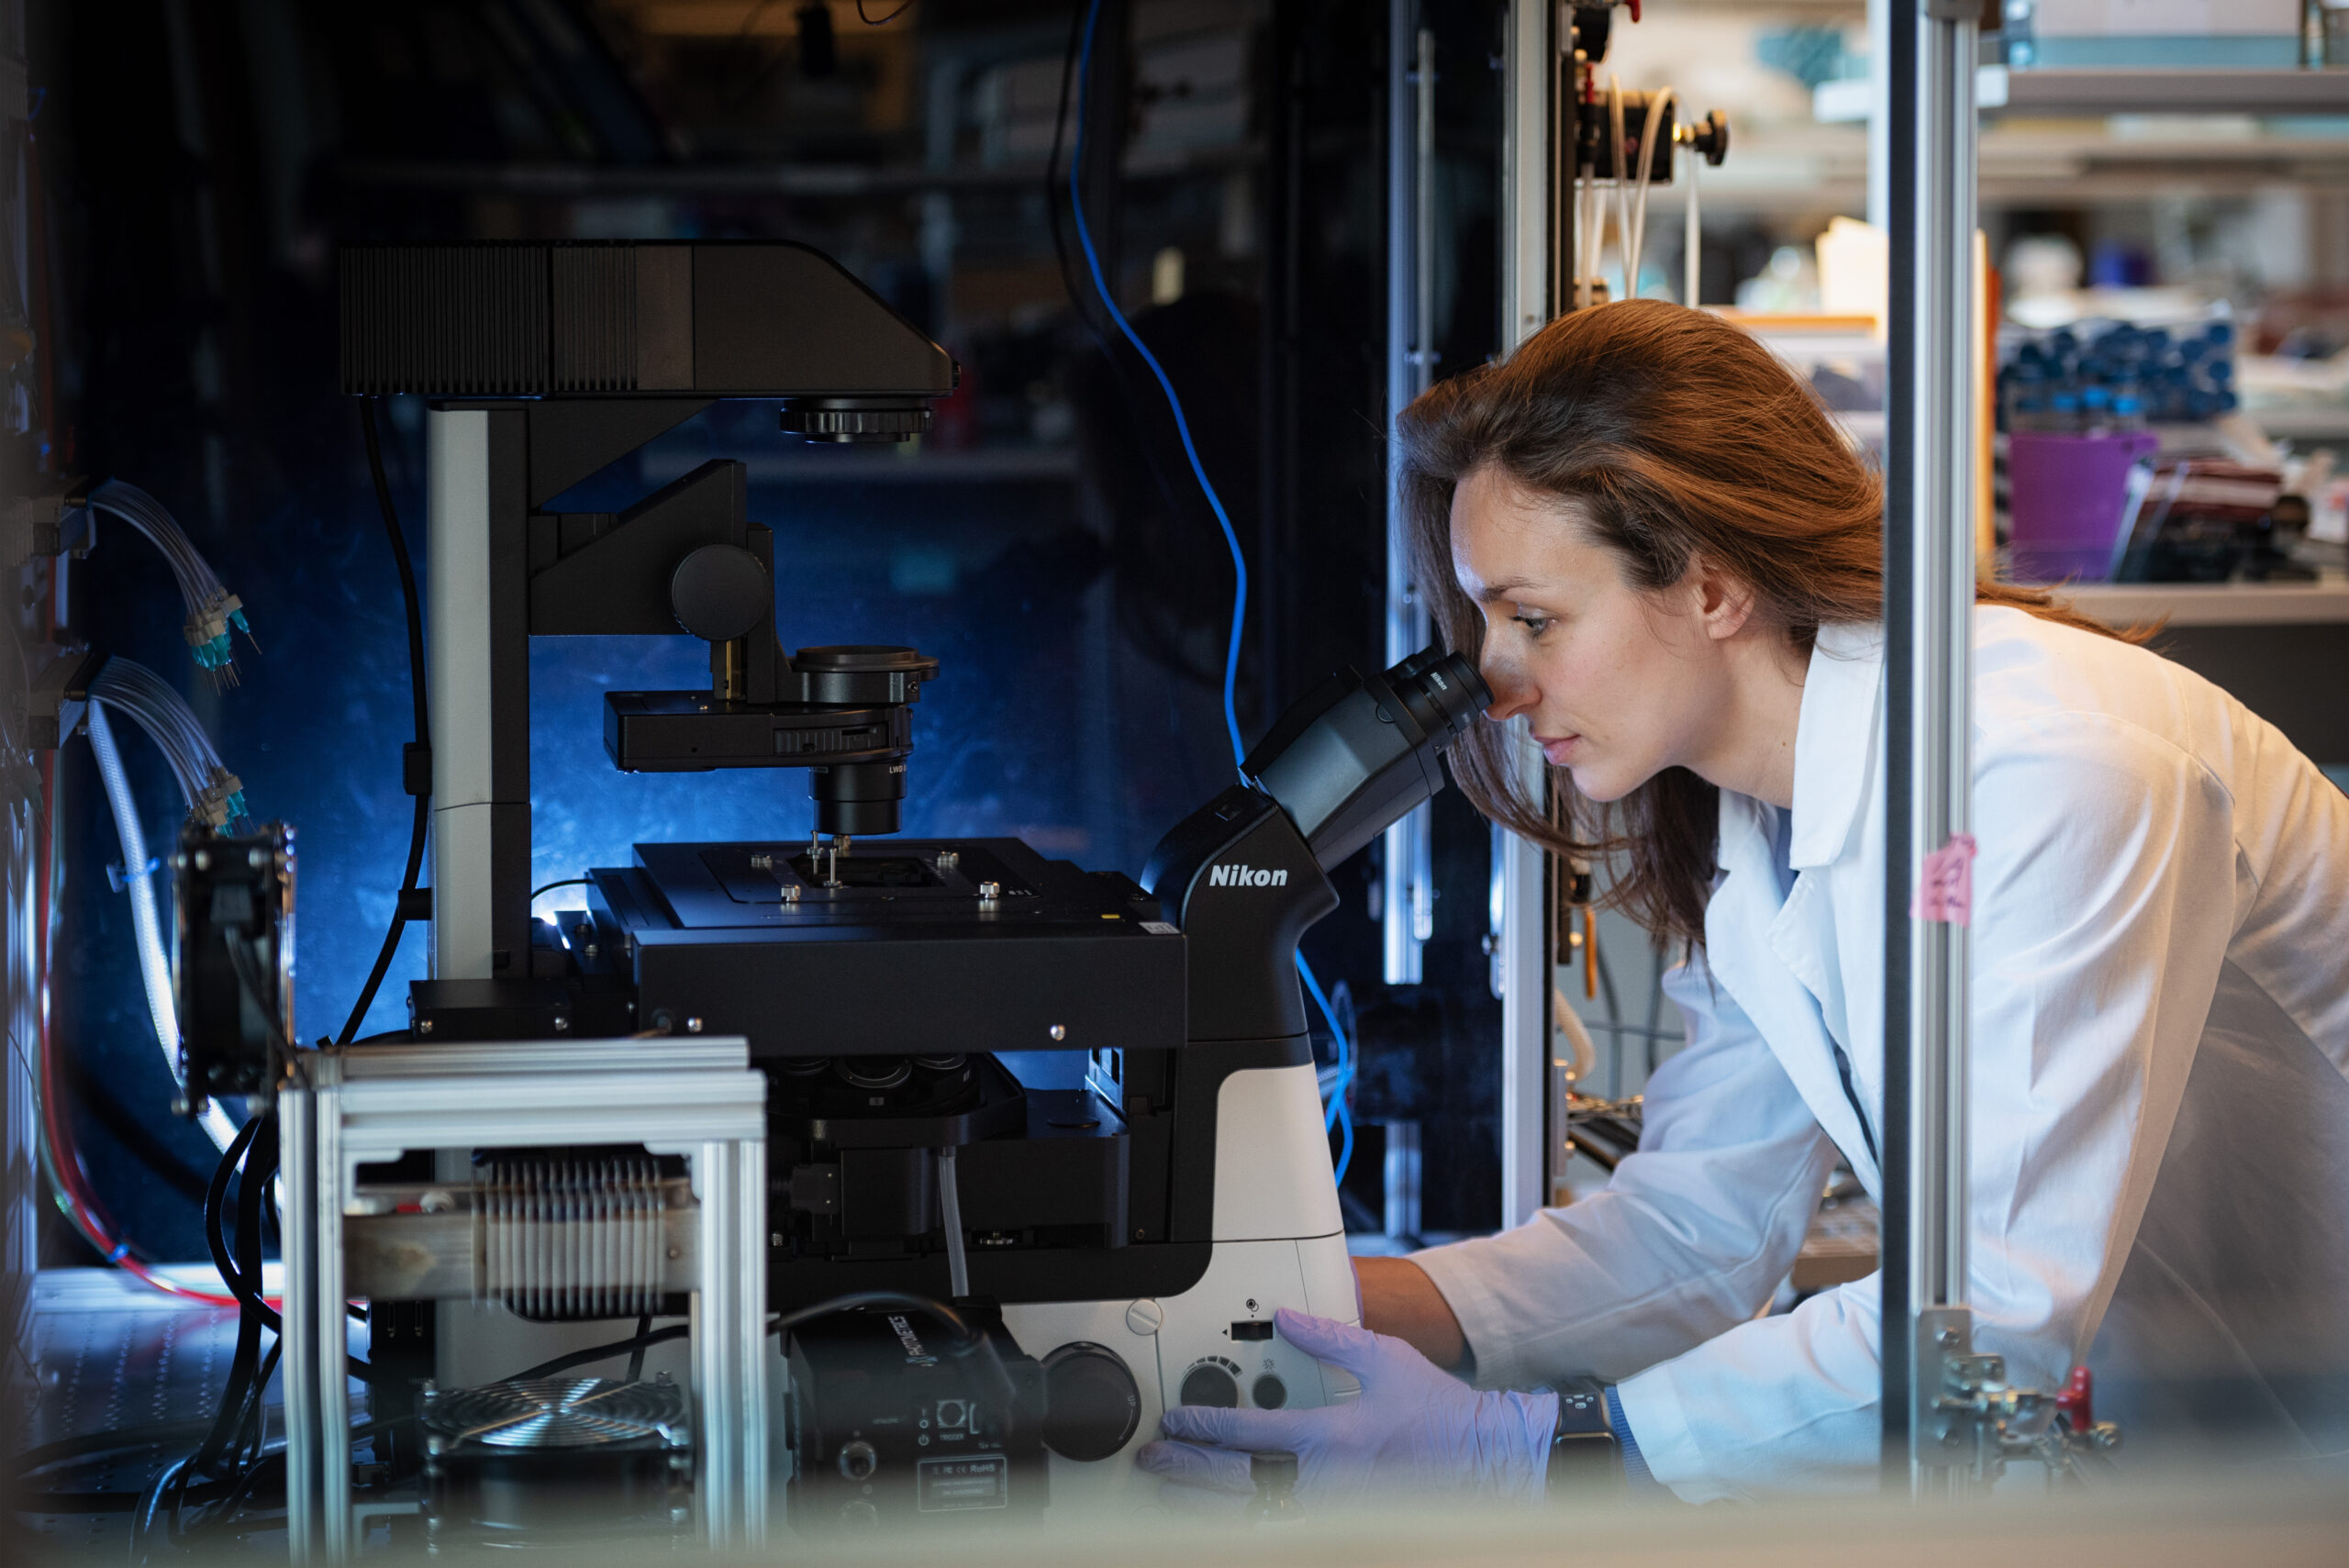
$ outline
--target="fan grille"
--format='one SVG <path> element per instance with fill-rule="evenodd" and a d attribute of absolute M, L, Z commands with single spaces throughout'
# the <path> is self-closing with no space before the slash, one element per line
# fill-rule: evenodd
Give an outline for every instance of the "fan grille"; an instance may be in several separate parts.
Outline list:
<path fill-rule="evenodd" d="M 671 1384 L 584 1378 L 557 1378 L 493 1384 L 453 1392 L 437 1399 L 420 1419 L 429 1430 L 451 1440 L 502 1449 L 573 1449 L 641 1440 L 665 1440 L 686 1425 L 683 1391 Z"/>

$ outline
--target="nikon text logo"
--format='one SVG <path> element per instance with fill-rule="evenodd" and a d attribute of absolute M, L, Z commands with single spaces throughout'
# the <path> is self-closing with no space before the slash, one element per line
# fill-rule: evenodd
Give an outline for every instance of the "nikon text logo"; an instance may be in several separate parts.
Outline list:
<path fill-rule="evenodd" d="M 1285 870 L 1264 870 L 1241 865 L 1217 865 L 1210 868 L 1208 884 L 1212 887 L 1237 886 L 1285 886 L 1288 873 Z"/>

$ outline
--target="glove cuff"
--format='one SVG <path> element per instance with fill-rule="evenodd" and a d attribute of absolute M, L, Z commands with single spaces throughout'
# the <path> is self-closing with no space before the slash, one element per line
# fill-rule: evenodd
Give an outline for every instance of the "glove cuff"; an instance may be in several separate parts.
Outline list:
<path fill-rule="evenodd" d="M 1553 1393 L 1528 1394 L 1511 1392 L 1479 1395 L 1484 1406 L 1478 1424 L 1486 1447 L 1487 1462 L 1480 1468 L 1485 1489 L 1497 1496 L 1532 1500 L 1543 1496 L 1549 1455 L 1558 1419 L 1559 1396 Z"/>

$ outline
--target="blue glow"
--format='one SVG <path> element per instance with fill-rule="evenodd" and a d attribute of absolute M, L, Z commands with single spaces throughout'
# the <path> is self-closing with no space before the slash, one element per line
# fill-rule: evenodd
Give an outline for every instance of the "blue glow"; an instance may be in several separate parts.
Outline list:
<path fill-rule="evenodd" d="M 1152 372 L 1165 396 L 1194 476 L 1221 527 L 1235 573 L 1235 590 L 1223 684 L 1225 719 L 1236 767 L 1244 763 L 1246 752 L 1236 718 L 1236 679 L 1248 585 L 1243 558 L 1230 517 L 1198 455 L 1182 403 L 1158 359 L 1136 334 L 1105 279 L 1084 210 L 1079 184 L 1085 145 L 1085 101 L 1088 94 L 1090 61 L 1100 0 L 1094 0 L 1087 13 L 1078 69 L 1075 134 L 1069 169 L 1069 187 L 1074 225 L 1098 296 L 1119 330 Z"/>
<path fill-rule="evenodd" d="M 1076 124 L 1068 180 L 1074 226 L 1099 300 L 1121 333 L 1151 370 L 1164 395 L 1194 476 L 1221 527 L 1236 577 L 1223 684 L 1224 716 L 1236 767 L 1244 767 L 1246 754 L 1236 716 L 1236 676 L 1243 630 L 1248 583 L 1244 561 L 1230 518 L 1198 455 L 1182 402 L 1160 361 L 1140 338 L 1119 306 L 1104 276 L 1084 210 L 1080 184 L 1092 50 L 1101 0 L 1091 0 L 1085 25 L 1077 72 Z M 1341 1150 L 1335 1164 L 1335 1181 L 1341 1184 L 1353 1150 L 1353 1129 L 1345 1095 L 1353 1072 L 1351 1045 L 1300 949 L 1295 959 L 1301 979 L 1326 1018 L 1336 1043 L 1339 1069 L 1325 1112 L 1325 1131 L 1333 1120 L 1341 1129 Z"/>

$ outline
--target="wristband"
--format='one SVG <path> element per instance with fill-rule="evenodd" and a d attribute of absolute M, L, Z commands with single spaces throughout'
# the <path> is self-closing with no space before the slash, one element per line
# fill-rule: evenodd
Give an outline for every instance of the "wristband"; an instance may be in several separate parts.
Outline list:
<path fill-rule="evenodd" d="M 1559 1394 L 1558 1411 L 1546 1468 L 1546 1490 L 1550 1498 L 1584 1501 L 1614 1501 L 1620 1497 L 1624 1476 L 1623 1462 L 1603 1393 Z"/>

